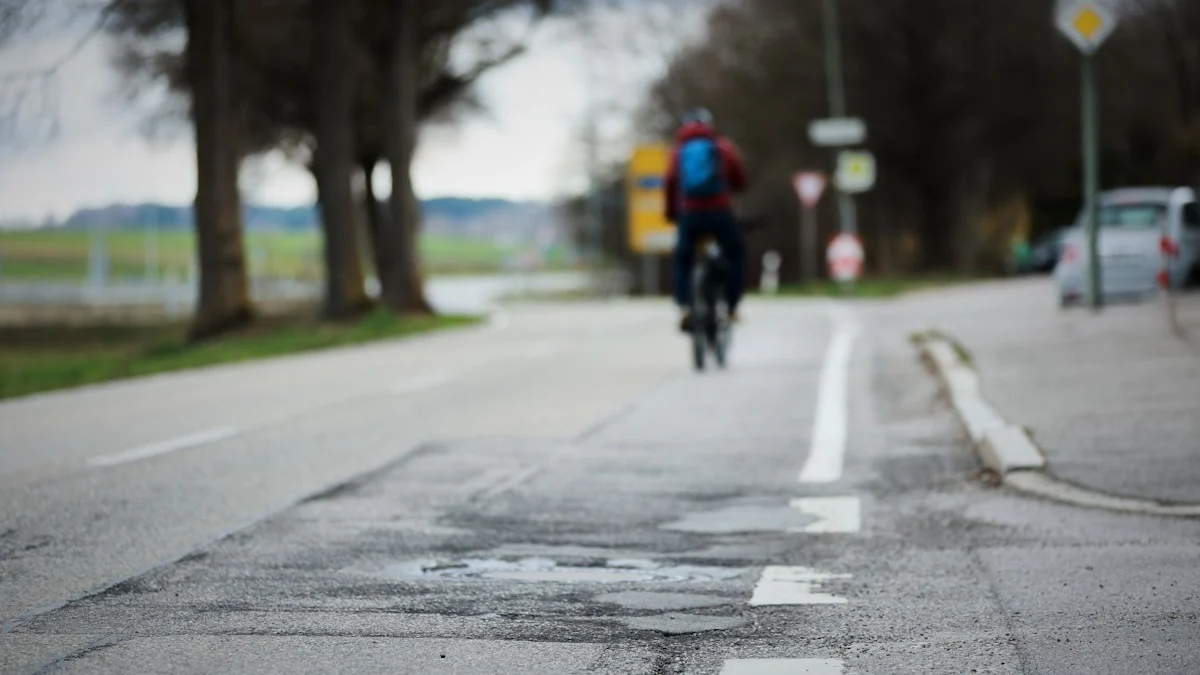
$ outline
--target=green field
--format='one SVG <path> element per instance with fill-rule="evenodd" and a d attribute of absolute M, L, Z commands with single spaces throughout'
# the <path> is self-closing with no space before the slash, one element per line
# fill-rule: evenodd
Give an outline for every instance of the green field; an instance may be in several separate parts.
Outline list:
<path fill-rule="evenodd" d="M 61 281 L 80 280 L 87 276 L 92 234 L 78 230 L 36 230 L 28 231 L 0 230 L 0 279 Z M 194 235 L 189 231 L 161 232 L 151 239 L 143 230 L 121 229 L 107 233 L 105 238 L 109 255 L 109 274 L 112 279 L 142 279 L 147 275 L 148 243 L 153 242 L 159 277 L 185 278 L 195 244 Z M 250 232 L 245 237 L 248 260 L 252 268 L 268 277 L 300 279 L 316 279 L 321 275 L 321 238 L 318 232 Z M 501 247 L 484 240 L 433 236 L 424 236 L 421 243 L 422 260 L 427 274 L 447 274 L 496 271 L 502 267 L 507 254 Z M 564 256 L 554 255 L 550 264 L 561 267 Z"/>
<path fill-rule="evenodd" d="M 402 317 L 380 310 L 358 321 L 347 323 L 320 322 L 312 312 L 266 317 L 247 328 L 208 342 L 193 345 L 185 339 L 187 324 L 174 321 L 150 324 L 106 323 L 85 325 L 55 324 L 0 326 L 0 399 L 99 382 L 229 362 L 243 361 L 382 339 L 393 339 L 433 331 L 469 326 L 479 322 L 478 316 Z"/>

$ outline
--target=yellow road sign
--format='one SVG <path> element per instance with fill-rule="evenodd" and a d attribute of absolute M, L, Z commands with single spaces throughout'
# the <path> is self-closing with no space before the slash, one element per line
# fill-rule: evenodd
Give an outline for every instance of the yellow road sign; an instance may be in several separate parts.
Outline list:
<path fill-rule="evenodd" d="M 636 147 L 629 163 L 627 175 L 627 200 L 628 212 L 627 239 L 630 250 L 637 254 L 668 253 L 674 246 L 676 233 L 674 225 L 665 219 L 665 180 L 671 156 L 671 148 L 664 144 L 652 144 Z"/>
<path fill-rule="evenodd" d="M 1116 28 L 1118 21 L 1116 15 L 1109 10 L 1104 3 L 1097 0 L 1073 0 L 1062 4 L 1058 12 L 1056 22 L 1059 30 L 1075 43 L 1080 50 L 1086 54 L 1093 54 Z"/>

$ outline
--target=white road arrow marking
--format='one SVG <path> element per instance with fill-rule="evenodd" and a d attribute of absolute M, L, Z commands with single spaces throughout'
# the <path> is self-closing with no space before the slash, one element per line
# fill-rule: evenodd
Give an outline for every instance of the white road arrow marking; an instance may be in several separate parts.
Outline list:
<path fill-rule="evenodd" d="M 813 534 L 822 533 L 858 533 L 861 528 L 861 503 L 859 497 L 812 497 L 792 499 L 790 503 L 791 507 L 806 515 L 815 516 L 818 520 L 796 528 L 790 528 L 788 532 Z"/>
<path fill-rule="evenodd" d="M 849 579 L 852 575 L 828 573 L 805 567 L 779 566 L 767 566 L 756 585 L 750 602 L 751 606 L 833 604 L 847 604 L 847 599 L 818 591 L 822 582 L 841 579 Z"/>

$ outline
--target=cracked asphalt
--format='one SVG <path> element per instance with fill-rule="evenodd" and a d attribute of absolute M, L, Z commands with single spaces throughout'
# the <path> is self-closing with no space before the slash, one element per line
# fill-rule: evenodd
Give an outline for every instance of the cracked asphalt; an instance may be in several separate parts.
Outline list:
<path fill-rule="evenodd" d="M 834 324 L 828 303 L 762 300 L 748 304 L 729 371 L 691 372 L 686 342 L 670 332 L 671 308 L 642 302 L 517 306 L 492 327 L 450 335 L 240 366 L 0 405 L 0 673 L 627 673 L 631 674 L 1198 673 L 1200 665 L 1200 521 L 1097 512 L 1035 499 L 992 486 L 909 340 L 944 296 L 933 292 L 913 301 L 848 305 L 861 330 L 846 375 L 846 435 L 840 480 L 800 483 L 826 386 L 825 359 Z M 231 429 L 230 436 L 193 445 L 162 443 L 212 429 Z M 109 465 L 94 460 L 148 447 L 159 454 Z"/>

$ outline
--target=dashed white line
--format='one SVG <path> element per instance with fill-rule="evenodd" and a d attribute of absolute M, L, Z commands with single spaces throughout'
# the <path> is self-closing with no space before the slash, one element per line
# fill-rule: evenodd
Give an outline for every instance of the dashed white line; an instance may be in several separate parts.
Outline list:
<path fill-rule="evenodd" d="M 719 675 L 842 675 L 844 668 L 844 662 L 840 659 L 731 659 L 725 661 Z"/>
<path fill-rule="evenodd" d="M 817 517 L 818 520 L 797 528 L 790 528 L 789 532 L 814 534 L 823 533 L 855 533 L 861 530 L 861 503 L 859 497 L 812 497 L 791 499 L 790 506 L 804 514 Z"/>
<path fill-rule="evenodd" d="M 153 457 L 177 451 L 218 442 L 237 435 L 243 431 L 236 427 L 220 427 L 188 435 L 135 447 L 118 453 L 91 458 L 87 462 L 90 467 L 107 467 Z"/>
<path fill-rule="evenodd" d="M 818 399 L 809 455 L 799 477 L 801 483 L 831 483 L 841 479 L 847 435 L 848 411 L 848 384 L 850 363 L 854 344 L 860 332 L 860 327 L 848 310 L 834 312 L 834 331 L 825 357 L 819 384 Z"/>
<path fill-rule="evenodd" d="M 476 498 L 490 499 L 510 490 L 530 479 L 545 469 L 545 466 L 532 466 L 513 470 L 503 471 L 500 480 L 485 487 L 476 494 Z"/>
<path fill-rule="evenodd" d="M 750 606 L 787 605 L 844 604 L 848 602 L 846 598 L 836 596 L 819 591 L 822 582 L 832 580 L 849 579 L 852 575 L 828 573 L 805 567 L 777 566 L 766 566 L 755 587 L 750 602 Z"/>
<path fill-rule="evenodd" d="M 395 383 L 388 388 L 389 393 L 400 395 L 413 393 L 434 388 L 451 382 L 454 378 L 452 374 L 447 372 L 438 372 L 406 379 Z"/>

